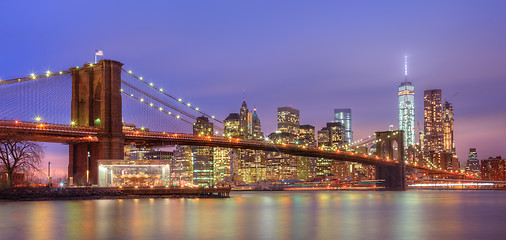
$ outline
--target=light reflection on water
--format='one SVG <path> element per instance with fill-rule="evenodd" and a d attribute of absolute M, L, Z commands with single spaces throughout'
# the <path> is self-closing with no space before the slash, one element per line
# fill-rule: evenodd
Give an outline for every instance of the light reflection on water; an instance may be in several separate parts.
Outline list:
<path fill-rule="evenodd" d="M 506 191 L 472 191 L 468 192 L 448 191 L 416 191 L 414 192 L 247 192 L 233 193 L 230 199 L 140 199 L 72 201 L 16 202 L 0 202 L 0 239 L 259 239 L 506 239 Z"/>

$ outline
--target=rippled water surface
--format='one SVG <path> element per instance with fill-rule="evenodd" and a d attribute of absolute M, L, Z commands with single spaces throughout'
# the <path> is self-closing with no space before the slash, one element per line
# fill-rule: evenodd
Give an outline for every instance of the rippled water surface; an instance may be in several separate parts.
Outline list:
<path fill-rule="evenodd" d="M 234 192 L 229 199 L 146 199 L 22 202 L 0 202 L 0 239 L 506 239 L 506 191 L 414 191 L 410 192 Z"/>

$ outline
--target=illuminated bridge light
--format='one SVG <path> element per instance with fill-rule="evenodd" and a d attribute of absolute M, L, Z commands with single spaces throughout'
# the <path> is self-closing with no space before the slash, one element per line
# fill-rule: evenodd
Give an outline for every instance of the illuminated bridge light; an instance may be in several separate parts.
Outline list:
<path fill-rule="evenodd" d="M 194 110 L 199 111 L 199 108 L 198 107 Z"/>
<path fill-rule="evenodd" d="M 161 92 L 163 92 L 163 89 L 161 88 L 158 90 Z"/>
<path fill-rule="evenodd" d="M 155 84 L 151 83 L 148 85 L 152 86 Z"/>
<path fill-rule="evenodd" d="M 153 103 L 148 104 L 152 107 L 153 105 Z"/>
<path fill-rule="evenodd" d="M 183 100 L 180 98 L 177 100 L 180 102 Z"/>
<path fill-rule="evenodd" d="M 143 78 L 144 77 L 139 77 L 139 81 L 140 79 L 142 82 Z"/>
<path fill-rule="evenodd" d="M 129 95 L 132 97 L 135 95 L 131 94 Z"/>
<path fill-rule="evenodd" d="M 161 111 L 164 109 L 161 107 L 158 109 Z"/>
<path fill-rule="evenodd" d="M 132 74 L 132 71 L 130 70 L 127 72 L 130 74 Z"/>
<path fill-rule="evenodd" d="M 187 105 L 189 108 L 190 104 L 190 103 L 188 103 Z"/>
<path fill-rule="evenodd" d="M 142 102 L 144 102 L 144 99 L 142 98 L 139 100 Z"/>

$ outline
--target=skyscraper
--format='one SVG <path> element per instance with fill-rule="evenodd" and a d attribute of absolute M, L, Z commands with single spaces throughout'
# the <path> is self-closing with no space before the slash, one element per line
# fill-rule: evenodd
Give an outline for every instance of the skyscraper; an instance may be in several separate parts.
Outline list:
<path fill-rule="evenodd" d="M 299 110 L 295 109 L 290 106 L 291 107 L 279 107 L 278 110 L 278 129 L 279 131 L 291 134 L 296 138 L 298 136 L 299 132 Z"/>
<path fill-rule="evenodd" d="M 209 120 L 207 117 L 203 116 L 199 117 L 197 117 L 196 122 L 193 126 L 193 134 L 195 135 L 212 136 L 213 134 L 213 123 L 209 122 Z"/>
<path fill-rule="evenodd" d="M 345 130 L 344 137 L 344 141 L 346 141 L 346 143 L 350 143 L 353 141 L 352 122 L 351 109 L 334 109 L 334 122 L 339 123 L 344 127 L 344 132 Z"/>
<path fill-rule="evenodd" d="M 193 164 L 193 183 L 197 185 L 213 185 L 215 181 L 214 180 L 214 167 L 213 152 L 214 148 L 206 146 L 192 146 Z M 193 126 L 193 134 L 196 135 L 210 136 L 213 135 L 213 123 L 210 123 L 207 117 L 201 116 L 203 117 L 198 117 L 196 122 Z"/>
<path fill-rule="evenodd" d="M 251 138 L 253 129 L 252 116 L 250 112 L 244 98 L 244 100 L 240 109 L 239 118 L 239 134 L 244 138 Z"/>
<path fill-rule="evenodd" d="M 480 161 L 478 159 L 476 148 L 470 148 L 467 163 L 465 169 L 466 173 L 480 174 L 481 169 L 480 165 Z"/>
<path fill-rule="evenodd" d="M 300 130 L 299 135 L 298 144 L 300 144 L 308 146 L 316 146 L 315 131 L 315 127 L 311 125 L 300 125 Z"/>
<path fill-rule="evenodd" d="M 224 120 L 224 133 L 226 137 L 239 137 L 239 114 L 237 113 L 230 113 L 228 117 Z"/>
<path fill-rule="evenodd" d="M 256 111 L 256 108 L 254 108 L 254 111 L 252 117 L 252 131 L 253 139 L 255 139 L 259 140 L 263 139 L 263 134 L 261 131 L 261 122 Z"/>
<path fill-rule="evenodd" d="M 454 134 L 453 136 L 454 126 L 453 109 L 452 105 L 447 101 L 445 101 L 445 103 L 443 107 L 443 112 L 444 116 L 443 121 L 444 146 L 444 150 L 449 153 L 455 153 Z"/>
<path fill-rule="evenodd" d="M 342 147 L 345 143 L 345 129 L 343 125 L 339 122 L 330 122 L 328 123 L 327 124 L 327 128 L 329 131 L 330 147 L 335 148 Z"/>
<path fill-rule="evenodd" d="M 407 56 L 405 56 L 405 81 L 401 83 L 398 89 L 399 119 L 399 130 L 404 130 L 404 149 L 406 149 L 411 145 L 415 145 L 415 126 L 414 128 L 415 120 L 415 116 L 414 93 L 414 87 L 412 83 L 407 80 Z"/>
<path fill-rule="evenodd" d="M 441 101 L 441 89 L 432 89 L 430 90 L 424 90 L 424 95 L 424 152 L 428 153 L 431 152 L 435 152 L 444 150 L 443 139 L 444 139 L 443 130 L 442 104 Z"/>

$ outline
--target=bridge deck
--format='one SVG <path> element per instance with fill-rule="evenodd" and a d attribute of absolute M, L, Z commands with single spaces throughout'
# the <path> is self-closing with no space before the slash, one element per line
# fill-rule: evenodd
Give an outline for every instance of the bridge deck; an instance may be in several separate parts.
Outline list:
<path fill-rule="evenodd" d="M 125 135 L 125 143 L 153 146 L 182 145 L 209 146 L 213 147 L 236 148 L 277 152 L 293 155 L 311 157 L 330 159 L 341 161 L 349 161 L 367 165 L 382 166 L 395 166 L 400 163 L 395 160 L 385 159 L 365 154 L 357 154 L 353 152 L 339 151 L 331 151 L 313 147 L 308 147 L 300 145 L 286 144 L 273 144 L 268 142 L 244 139 L 220 137 L 214 136 L 201 136 L 190 134 L 184 134 L 160 132 L 130 131 L 122 131 Z M 29 140 L 34 141 L 62 143 L 66 144 L 82 142 L 98 142 L 100 135 L 100 129 L 93 127 L 81 127 L 69 125 L 27 122 L 0 120 L 0 135 L 4 135 L 9 133 L 22 134 Z M 430 172 L 436 174 L 442 174 L 471 177 L 465 174 L 437 169 L 415 164 L 407 163 L 406 167 Z"/>

